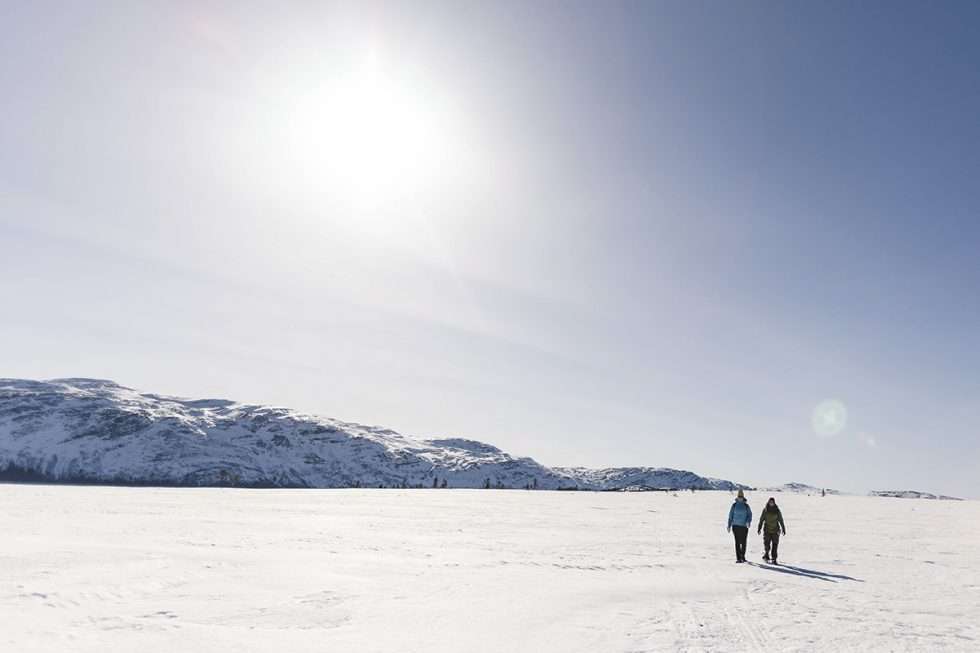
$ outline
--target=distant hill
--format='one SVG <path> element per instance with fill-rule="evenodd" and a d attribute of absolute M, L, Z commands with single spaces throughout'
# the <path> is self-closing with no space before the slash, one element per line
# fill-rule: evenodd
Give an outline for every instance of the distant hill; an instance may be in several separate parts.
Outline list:
<path fill-rule="evenodd" d="M 820 488 L 802 483 L 791 482 L 783 485 L 763 488 L 757 488 L 757 492 L 791 493 L 813 495 L 820 495 L 824 489 L 827 495 L 838 495 L 843 494 L 838 490 L 827 488 Z"/>
<path fill-rule="evenodd" d="M 871 491 L 869 496 L 901 498 L 927 499 L 932 500 L 943 500 L 962 501 L 963 499 L 956 497 L 941 495 L 937 495 L 925 492 L 906 490 L 896 491 L 898 490 L 888 490 L 884 491 Z"/>
<path fill-rule="evenodd" d="M 463 438 L 423 439 L 406 436 L 386 428 L 356 424 L 297 412 L 286 408 L 246 404 L 220 399 L 189 399 L 142 393 L 107 380 L 71 378 L 46 381 L 0 379 L 0 480 L 179 486 L 285 487 L 296 488 L 395 487 L 514 488 L 602 490 L 647 489 L 736 489 L 742 485 L 681 470 L 646 467 L 599 469 L 547 467 L 529 458 L 515 457 L 491 445 Z"/>
<path fill-rule="evenodd" d="M 596 469 L 582 468 L 556 467 L 552 470 L 569 478 L 574 479 L 584 487 L 607 489 L 629 489 L 634 491 L 676 489 L 715 490 L 733 491 L 742 488 L 748 490 L 747 486 L 720 479 L 699 476 L 693 472 L 668 468 L 637 467 Z"/>

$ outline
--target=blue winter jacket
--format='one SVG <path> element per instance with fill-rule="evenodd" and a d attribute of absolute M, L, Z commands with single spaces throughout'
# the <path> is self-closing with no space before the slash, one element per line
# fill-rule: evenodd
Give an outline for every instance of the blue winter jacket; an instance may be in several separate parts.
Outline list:
<path fill-rule="evenodd" d="M 731 507 L 728 518 L 728 527 L 737 526 L 751 527 L 752 517 L 752 512 L 750 507 L 746 501 L 740 501 L 736 500 Z"/>

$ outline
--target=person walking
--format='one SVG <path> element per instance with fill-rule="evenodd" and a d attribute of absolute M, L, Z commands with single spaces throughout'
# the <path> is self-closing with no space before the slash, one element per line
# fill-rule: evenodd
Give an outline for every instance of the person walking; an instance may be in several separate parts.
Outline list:
<path fill-rule="evenodd" d="M 778 548 L 781 530 L 782 536 L 786 534 L 785 524 L 780 510 L 774 498 L 770 497 L 760 517 L 758 524 L 757 533 L 761 533 L 764 528 L 764 543 L 765 551 L 763 559 L 767 562 L 771 561 L 773 565 L 778 565 Z"/>
<path fill-rule="evenodd" d="M 752 511 L 746 500 L 742 489 L 739 489 L 735 501 L 730 509 L 728 519 L 728 532 L 734 532 L 736 559 L 736 563 L 745 563 L 745 556 L 748 531 L 752 522 Z"/>

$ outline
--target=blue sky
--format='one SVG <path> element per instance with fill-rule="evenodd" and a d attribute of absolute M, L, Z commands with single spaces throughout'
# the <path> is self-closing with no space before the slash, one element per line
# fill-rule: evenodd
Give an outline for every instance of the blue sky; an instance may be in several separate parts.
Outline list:
<path fill-rule="evenodd" d="M 98 376 L 152 391 L 275 403 L 423 435 L 465 435 L 550 464 L 674 466 L 750 483 L 807 482 L 852 490 L 912 488 L 979 497 L 980 303 L 980 119 L 980 10 L 975 3 L 402 3 L 292 4 L 187 2 L 163 5 L 10 3 L 0 8 L 0 287 L 0 374 L 19 377 Z M 832 398 L 847 407 L 847 424 L 834 436 L 817 436 L 811 423 L 815 407 Z"/>

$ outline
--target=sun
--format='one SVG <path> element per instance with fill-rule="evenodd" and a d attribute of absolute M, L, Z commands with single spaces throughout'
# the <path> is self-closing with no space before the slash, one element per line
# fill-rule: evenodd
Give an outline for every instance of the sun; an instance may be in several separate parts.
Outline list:
<path fill-rule="evenodd" d="M 378 56 L 372 54 L 354 69 L 328 80 L 309 97 L 294 117 L 296 153 L 311 174 L 334 194 L 345 197 L 358 208 L 374 208 L 392 204 L 430 190 L 440 170 L 450 155 L 448 133 L 451 120 L 444 103 L 424 84 L 390 66 L 386 66 Z"/>

